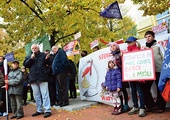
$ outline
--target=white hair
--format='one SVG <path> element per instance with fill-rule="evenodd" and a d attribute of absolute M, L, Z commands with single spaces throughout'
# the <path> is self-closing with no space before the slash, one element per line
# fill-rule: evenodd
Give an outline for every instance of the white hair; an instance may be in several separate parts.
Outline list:
<path fill-rule="evenodd" d="M 55 48 L 59 48 L 57 46 L 53 46 L 52 49 L 53 50 Z"/>
<path fill-rule="evenodd" d="M 37 44 L 32 44 L 31 47 L 32 50 L 33 46 L 36 46 L 39 50 L 39 45 Z"/>

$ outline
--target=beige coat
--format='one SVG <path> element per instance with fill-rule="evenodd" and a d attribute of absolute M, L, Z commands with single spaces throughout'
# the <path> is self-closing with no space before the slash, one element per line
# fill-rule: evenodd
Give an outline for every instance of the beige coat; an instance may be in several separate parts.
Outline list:
<path fill-rule="evenodd" d="M 163 46 L 161 44 L 155 43 L 150 47 L 153 49 L 154 56 L 155 70 L 157 72 L 161 72 L 162 64 L 164 57 L 165 50 Z M 146 50 L 148 47 L 145 46 Z"/>

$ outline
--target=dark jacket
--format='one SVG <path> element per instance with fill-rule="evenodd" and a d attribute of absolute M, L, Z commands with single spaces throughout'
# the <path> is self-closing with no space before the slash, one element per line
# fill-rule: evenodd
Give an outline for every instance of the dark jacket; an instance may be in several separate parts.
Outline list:
<path fill-rule="evenodd" d="M 27 86 L 29 83 L 29 74 L 26 70 L 25 72 L 22 72 L 23 76 L 23 86 Z"/>
<path fill-rule="evenodd" d="M 22 79 L 23 81 L 23 76 L 22 71 L 18 68 L 16 69 L 11 70 L 9 74 L 8 75 L 8 81 L 9 89 L 8 90 L 9 94 L 22 95 L 23 87 L 23 83 Z"/>
<path fill-rule="evenodd" d="M 69 79 L 74 80 L 75 80 L 75 77 L 77 73 L 76 71 L 76 67 L 73 61 L 71 60 L 69 60 L 70 66 L 68 69 L 68 75 Z"/>
<path fill-rule="evenodd" d="M 5 85 L 4 78 L 4 73 L 5 75 L 4 70 L 3 62 L 1 63 L 0 64 L 0 87 L 4 86 Z M 8 68 L 8 74 L 10 70 L 10 69 L 9 65 Z"/>
<path fill-rule="evenodd" d="M 4 86 L 5 84 L 4 80 L 4 76 L 2 72 L 1 71 L 0 69 L 0 87 Z"/>
<path fill-rule="evenodd" d="M 69 66 L 69 62 L 67 58 L 67 56 L 63 49 L 59 48 L 56 54 L 52 63 L 52 69 L 53 75 L 56 75 L 62 73 L 66 73 Z"/>
<path fill-rule="evenodd" d="M 47 82 L 47 75 L 46 64 L 48 64 L 48 60 L 46 59 L 44 58 L 46 58 L 46 54 L 39 52 L 35 54 L 35 58 L 33 59 L 31 59 L 31 55 L 27 56 L 24 61 L 23 65 L 27 68 L 29 68 L 29 81 L 30 83 L 37 82 Z"/>
<path fill-rule="evenodd" d="M 118 89 L 116 88 L 122 88 L 122 79 L 120 70 L 117 68 L 115 69 L 111 69 L 107 71 L 105 79 L 105 86 L 109 88 L 107 89 L 110 91 L 114 91 Z"/>

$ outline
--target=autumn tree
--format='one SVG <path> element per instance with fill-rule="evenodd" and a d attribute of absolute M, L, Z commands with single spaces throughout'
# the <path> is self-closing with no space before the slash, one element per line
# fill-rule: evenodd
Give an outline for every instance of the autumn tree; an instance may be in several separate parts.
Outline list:
<path fill-rule="evenodd" d="M 162 13 L 167 10 L 168 10 L 169 6 L 169 0 L 132 0 L 134 4 L 136 4 L 140 5 L 139 10 L 143 10 L 144 12 L 143 16 L 144 14 L 144 16 L 149 15 L 155 15 L 161 13 Z"/>
<path fill-rule="evenodd" d="M 122 38 L 126 38 L 129 34 L 128 32 L 132 30 L 133 26 L 135 26 L 134 22 L 132 22 L 130 18 L 125 17 L 121 20 L 110 20 L 103 18 L 99 16 L 99 12 L 101 12 L 101 8 L 105 8 L 114 1 L 112 0 L 103 1 L 97 0 L 88 0 L 84 1 L 80 0 L 9 0 L 5 1 L 1 1 L 0 8 L 0 15 L 4 20 L 5 24 L 1 24 L 0 27 L 4 28 L 9 36 L 5 40 L 8 46 L 12 46 L 12 50 L 16 50 L 18 46 L 23 46 L 29 42 L 43 36 L 45 34 L 50 35 L 50 42 L 52 46 L 59 42 L 63 45 L 68 42 L 74 40 L 73 35 L 78 32 L 81 32 L 82 36 L 80 39 L 81 49 L 89 49 L 89 43 L 93 41 L 94 39 L 98 38 L 102 38 L 107 41 L 116 40 Z M 112 21 L 112 32 L 110 29 L 109 25 L 109 21 Z M 123 0 L 118 0 L 119 3 L 125 1 Z M 121 30 L 126 32 L 120 32 Z"/>

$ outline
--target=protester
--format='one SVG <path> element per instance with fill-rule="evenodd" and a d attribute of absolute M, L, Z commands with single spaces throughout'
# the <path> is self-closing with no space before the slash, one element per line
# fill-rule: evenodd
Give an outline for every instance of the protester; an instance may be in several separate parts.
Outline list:
<path fill-rule="evenodd" d="M 117 115 L 121 113 L 121 101 L 119 95 L 120 97 L 120 93 L 122 86 L 122 79 L 121 75 L 122 77 L 120 70 L 117 66 L 115 61 L 114 60 L 110 60 L 108 63 L 108 69 L 106 73 L 105 81 L 104 85 L 106 88 L 106 90 L 108 90 L 110 95 L 113 97 L 113 105 L 114 109 L 112 113 L 113 115 Z"/>
<path fill-rule="evenodd" d="M 77 71 L 76 73 L 76 67 L 73 61 L 71 60 L 69 60 L 70 64 L 70 67 L 68 72 L 69 84 L 70 97 L 68 98 L 77 98 L 76 88 L 75 83 Z"/>
<path fill-rule="evenodd" d="M 115 42 L 111 42 L 109 43 L 111 54 L 113 57 L 113 59 L 116 63 L 121 72 L 122 75 L 122 63 L 121 58 L 122 54 L 120 50 L 119 45 Z M 122 87 L 121 91 L 123 92 L 123 96 L 122 95 L 120 96 L 122 107 L 122 112 L 126 112 L 129 111 L 130 107 L 129 109 L 128 100 L 128 94 L 126 88 L 129 88 L 129 83 L 127 82 L 122 82 Z M 123 103 L 123 99 L 124 97 L 124 105 Z"/>
<path fill-rule="evenodd" d="M 8 91 L 10 96 L 11 102 L 12 111 L 14 115 L 10 118 L 13 119 L 15 118 L 20 119 L 23 117 L 24 117 L 24 113 L 22 105 L 22 96 L 23 92 L 22 94 L 23 88 L 23 76 L 22 72 L 19 67 L 19 61 L 15 60 L 14 60 L 12 64 L 12 68 L 14 68 L 9 72 L 8 76 L 8 80 L 5 80 L 5 83 L 8 84 Z"/>
<path fill-rule="evenodd" d="M 148 109 L 148 111 L 152 111 L 158 113 L 163 113 L 165 109 L 166 103 L 161 94 L 158 88 L 158 84 L 160 76 L 161 69 L 165 51 L 162 45 L 157 43 L 157 41 L 155 39 L 155 33 L 151 31 L 147 31 L 144 36 L 146 40 L 146 44 L 145 49 L 151 48 L 153 49 L 154 59 L 156 75 L 156 79 L 155 83 L 156 81 L 157 91 L 157 98 L 156 103 L 154 102 L 151 92 L 150 92 L 153 81 L 146 81 L 143 87 L 145 88 L 144 91 L 145 96 L 146 106 Z"/>
<path fill-rule="evenodd" d="M 58 106 L 59 105 L 61 106 L 59 107 L 67 106 L 69 104 L 68 93 L 67 82 L 68 84 L 67 79 L 67 69 L 69 66 L 69 62 L 67 58 L 67 56 L 63 49 L 56 47 L 58 46 L 53 46 L 52 49 L 53 53 L 55 51 L 56 54 L 52 63 L 52 67 L 53 75 L 55 75 L 55 80 L 57 81 L 59 89 L 60 98 Z"/>
<path fill-rule="evenodd" d="M 5 95 L 5 88 L 1 88 L 5 85 L 4 78 L 4 73 L 3 60 L 4 59 L 1 55 L 0 57 L 0 99 L 1 103 L 0 110 L 0 116 L 4 116 L 6 112 L 6 98 L 4 97 Z"/>
<path fill-rule="evenodd" d="M 23 75 L 23 97 L 22 95 L 23 102 L 23 106 L 26 106 L 27 104 L 27 97 L 29 82 L 28 77 L 28 73 L 25 67 L 26 66 L 22 66 L 21 70 Z"/>
<path fill-rule="evenodd" d="M 61 102 L 60 99 L 62 98 L 60 97 L 59 84 L 58 81 L 55 79 L 55 75 L 53 75 L 55 80 L 55 86 L 57 87 L 55 89 L 57 90 L 55 92 L 56 92 L 56 102 L 55 103 L 56 106 L 60 106 L 61 105 Z M 58 50 L 58 47 L 55 46 L 52 47 L 52 53 L 50 58 L 50 62 L 53 62 L 54 58 Z M 52 66 L 51 66 L 52 67 Z M 52 71 L 53 72 L 53 71 Z M 53 73 L 52 73 L 53 74 Z"/>
<path fill-rule="evenodd" d="M 85 50 L 84 49 L 81 53 L 81 57 L 83 57 L 87 56 L 88 52 Z M 77 66 L 78 69 L 79 67 L 79 60 L 76 66 Z"/>
<path fill-rule="evenodd" d="M 95 46 L 93 49 L 93 53 L 94 52 L 100 49 L 99 46 Z"/>
<path fill-rule="evenodd" d="M 52 75 L 52 62 L 54 58 L 54 57 L 52 54 L 51 55 L 49 50 L 45 50 L 44 52 L 48 57 L 49 55 L 50 62 L 49 63 L 51 64 L 47 64 L 46 67 L 48 75 L 48 86 L 50 98 L 51 103 L 50 104 L 51 106 L 55 105 L 56 99 L 56 86 L 55 77 L 56 76 Z"/>
<path fill-rule="evenodd" d="M 68 84 L 67 77 L 67 69 L 69 65 L 69 62 L 65 53 L 63 49 L 56 47 L 58 46 L 53 46 L 52 49 L 52 51 L 55 55 L 52 65 L 53 76 L 54 75 L 55 75 L 55 79 L 57 84 L 59 96 L 59 100 L 57 104 L 55 104 L 61 106 L 59 107 L 67 106 L 69 104 L 68 93 L 67 82 Z"/>
<path fill-rule="evenodd" d="M 26 57 L 23 64 L 26 68 L 29 68 L 29 72 L 30 72 L 29 76 L 29 80 L 32 88 L 33 89 L 33 93 L 36 104 L 37 111 L 33 114 L 32 115 L 33 117 L 36 116 L 43 114 L 44 114 L 44 118 L 50 117 L 51 115 L 51 111 L 50 100 L 48 87 L 46 66 L 48 62 L 48 58 L 46 58 L 46 54 L 40 52 L 38 44 L 34 44 L 31 46 L 32 54 Z M 45 108 L 45 112 L 44 110 Z"/>
<path fill-rule="evenodd" d="M 137 114 L 137 112 L 139 117 L 143 117 L 146 116 L 145 109 L 145 104 L 144 95 L 142 87 L 143 81 L 139 81 L 141 80 L 137 81 L 134 81 L 130 82 L 131 92 L 133 104 L 134 104 L 132 109 L 127 113 L 130 115 Z M 135 51 L 139 51 L 140 49 L 140 45 L 136 40 L 138 39 L 132 36 L 130 36 L 126 41 L 126 42 L 128 45 L 127 50 L 129 51 L 127 52 Z M 140 106 L 138 106 L 138 94 L 140 99 Z M 137 91 L 138 93 L 137 95 Z"/>

